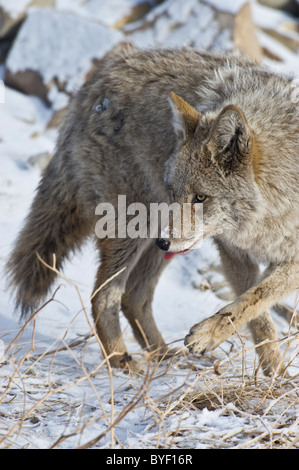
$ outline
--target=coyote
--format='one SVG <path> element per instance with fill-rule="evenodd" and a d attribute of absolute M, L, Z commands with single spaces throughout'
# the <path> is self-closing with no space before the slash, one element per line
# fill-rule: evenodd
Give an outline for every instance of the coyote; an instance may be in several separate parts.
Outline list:
<path fill-rule="evenodd" d="M 139 364 L 126 352 L 119 321 L 119 310 L 123 311 L 142 347 L 166 354 L 168 349 L 152 317 L 152 301 L 155 287 L 163 269 L 176 253 L 184 253 L 197 246 L 200 237 L 193 232 L 182 237 L 133 238 L 120 236 L 100 238 L 95 236 L 96 206 L 106 201 L 116 207 L 119 195 L 126 195 L 127 204 L 141 203 L 148 207 L 152 203 L 190 203 L 192 208 L 201 203 L 203 210 L 204 237 L 213 237 L 220 253 L 226 275 L 236 295 L 236 300 L 213 316 L 193 326 L 185 341 L 186 346 L 196 354 L 215 348 L 244 324 L 249 322 L 258 350 L 264 373 L 269 374 L 282 368 L 277 342 L 277 333 L 269 312 L 270 308 L 299 286 L 298 216 L 299 204 L 298 106 L 291 102 L 291 79 L 278 76 L 254 63 L 231 55 L 214 55 L 189 49 L 141 51 L 131 48 L 119 54 L 108 56 L 95 73 L 75 95 L 59 134 L 56 150 L 40 181 L 31 209 L 8 262 L 8 269 L 12 285 L 16 291 L 16 303 L 24 315 L 36 308 L 46 296 L 55 278 L 55 273 L 40 262 L 36 254 L 51 266 L 55 255 L 57 269 L 61 269 L 63 260 L 88 237 L 93 236 L 101 257 L 94 287 L 96 293 L 92 298 L 92 312 L 97 333 L 113 367 L 127 367 L 138 370 Z M 259 262 L 268 266 L 263 274 L 259 274 Z"/>

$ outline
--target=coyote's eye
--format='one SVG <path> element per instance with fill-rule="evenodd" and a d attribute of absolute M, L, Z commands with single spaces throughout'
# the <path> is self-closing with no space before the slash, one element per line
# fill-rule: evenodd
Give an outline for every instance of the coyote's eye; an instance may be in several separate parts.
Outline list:
<path fill-rule="evenodd" d="M 193 203 L 203 203 L 207 198 L 207 196 L 199 194 L 195 195 L 193 199 Z"/>

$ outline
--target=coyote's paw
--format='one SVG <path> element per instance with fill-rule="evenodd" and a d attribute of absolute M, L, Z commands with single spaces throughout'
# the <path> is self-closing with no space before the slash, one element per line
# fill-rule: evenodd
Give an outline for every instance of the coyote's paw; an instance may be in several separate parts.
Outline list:
<path fill-rule="evenodd" d="M 231 321 L 230 320 L 230 315 L 225 313 L 219 313 L 195 325 L 191 328 L 189 334 L 185 338 L 185 344 L 191 353 L 198 354 L 203 353 L 214 349 L 225 340 L 234 333 L 235 330 Z"/>
<path fill-rule="evenodd" d="M 143 372 L 143 368 L 141 362 L 133 358 L 126 352 L 124 352 L 121 356 L 119 355 L 112 356 L 109 360 L 110 366 L 114 369 L 121 369 L 125 372 L 127 373 L 138 374 L 142 374 Z"/>

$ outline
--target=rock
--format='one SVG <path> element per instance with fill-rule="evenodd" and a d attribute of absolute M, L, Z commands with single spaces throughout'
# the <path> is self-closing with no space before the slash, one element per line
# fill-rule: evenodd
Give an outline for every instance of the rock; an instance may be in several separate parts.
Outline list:
<path fill-rule="evenodd" d="M 11 47 L 20 26 L 27 14 L 27 10 L 31 7 L 39 7 L 43 8 L 48 7 L 54 8 L 56 4 L 56 0 L 9 0 L 0 0 L 0 63 L 5 62 L 6 57 Z"/>
<path fill-rule="evenodd" d="M 8 68 L 6 68 L 5 73 L 5 82 L 8 86 L 29 95 L 34 95 L 40 97 L 47 105 L 51 105 L 48 99 L 48 90 L 46 84 L 45 84 L 41 75 L 38 71 L 30 69 L 21 70 L 13 72 Z"/>
<path fill-rule="evenodd" d="M 23 92 L 38 96 L 48 103 L 50 87 L 56 86 L 58 90 L 71 94 L 81 85 L 92 66 L 93 59 L 100 59 L 121 40 L 123 36 L 121 32 L 110 29 L 102 25 L 75 16 L 69 13 L 47 9 L 34 9 L 28 11 L 27 17 L 20 29 L 7 58 L 6 65 L 5 78 L 6 84 Z"/>
<path fill-rule="evenodd" d="M 233 51 L 237 50 L 260 63 L 262 56 L 251 15 L 250 4 L 245 0 L 237 0 L 232 4 L 227 4 L 221 0 L 180 0 L 168 0 L 152 10 L 143 20 L 124 28 L 124 32 L 129 40 L 138 47 L 160 46 L 169 47 L 192 46 L 203 50 L 218 51 Z"/>
<path fill-rule="evenodd" d="M 0 0 L 0 38 L 6 37 L 10 34 L 12 30 L 16 28 L 26 16 L 26 8 L 29 4 L 31 0 L 26 0 L 19 2 L 9 2 L 6 0 Z"/>

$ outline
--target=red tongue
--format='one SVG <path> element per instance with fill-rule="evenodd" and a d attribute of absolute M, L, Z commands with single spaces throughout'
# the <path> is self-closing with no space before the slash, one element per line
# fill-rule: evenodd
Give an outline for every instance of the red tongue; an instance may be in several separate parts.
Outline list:
<path fill-rule="evenodd" d="M 168 260 L 175 256 L 177 253 L 166 253 L 164 256 L 164 260 Z"/>

